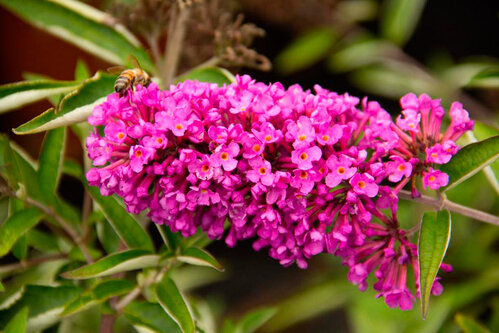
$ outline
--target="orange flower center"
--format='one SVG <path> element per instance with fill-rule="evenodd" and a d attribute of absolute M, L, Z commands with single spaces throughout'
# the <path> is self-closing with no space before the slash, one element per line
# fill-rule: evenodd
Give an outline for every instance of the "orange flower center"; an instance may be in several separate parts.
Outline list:
<path fill-rule="evenodd" d="M 260 167 L 258 170 L 261 175 L 265 175 L 266 173 L 266 168 L 264 167 Z"/>
<path fill-rule="evenodd" d="M 183 129 L 183 125 L 181 124 L 177 124 L 176 127 L 177 130 L 182 130 Z"/>
<path fill-rule="evenodd" d="M 320 173 L 323 174 L 324 174 L 325 170 L 322 166 L 319 170 Z"/>
<path fill-rule="evenodd" d="M 268 142 L 271 141 L 272 137 L 270 135 L 266 135 L 268 136 L 265 136 L 265 140 Z"/>
<path fill-rule="evenodd" d="M 433 153 L 432 152 L 431 157 L 435 159 L 436 157 L 437 159 L 438 155 L 437 153 Z"/>
<path fill-rule="evenodd" d="M 123 139 L 125 135 L 123 135 L 125 134 L 121 132 L 120 133 L 119 132 L 117 136 L 119 139 Z"/>
<path fill-rule="evenodd" d="M 400 171 L 404 171 L 405 169 L 405 165 L 404 164 L 400 164 L 398 167 L 399 172 Z"/>
<path fill-rule="evenodd" d="M 253 147 L 254 152 L 259 152 L 261 148 L 259 144 L 255 144 Z"/>
<path fill-rule="evenodd" d="M 362 189 L 365 188 L 366 185 L 364 181 L 359 181 L 357 185 Z"/>
<path fill-rule="evenodd" d="M 220 158 L 223 160 L 227 160 L 228 158 L 228 154 L 226 152 L 222 152 L 224 153 L 221 153 Z"/>
<path fill-rule="evenodd" d="M 209 165 L 206 164 L 202 166 L 202 171 L 204 172 L 208 172 L 209 170 Z"/>
<path fill-rule="evenodd" d="M 304 152 L 300 154 L 300 159 L 302 160 L 306 160 L 308 157 L 308 155 Z"/>
<path fill-rule="evenodd" d="M 304 141 L 306 139 L 306 135 L 304 134 L 301 135 L 297 138 L 301 141 Z"/>
<path fill-rule="evenodd" d="M 344 167 L 340 167 L 337 169 L 337 173 L 340 174 L 344 174 L 346 170 L 345 169 Z"/>
<path fill-rule="evenodd" d="M 306 171 L 301 171 L 300 175 L 298 176 L 302 179 L 307 179 L 308 174 L 307 173 Z"/>
<path fill-rule="evenodd" d="M 162 138 L 157 138 L 156 140 L 158 144 L 162 144 L 163 142 Z"/>
<path fill-rule="evenodd" d="M 431 175 L 433 176 L 428 177 L 428 181 L 430 182 L 434 182 L 435 180 L 435 176 Z"/>
<path fill-rule="evenodd" d="M 141 150 L 137 150 L 135 153 L 135 156 L 138 157 L 138 158 L 142 156 L 142 151 Z"/>
<path fill-rule="evenodd" d="M 330 137 L 327 135 L 323 135 L 322 138 L 322 140 L 326 142 L 329 141 Z"/>

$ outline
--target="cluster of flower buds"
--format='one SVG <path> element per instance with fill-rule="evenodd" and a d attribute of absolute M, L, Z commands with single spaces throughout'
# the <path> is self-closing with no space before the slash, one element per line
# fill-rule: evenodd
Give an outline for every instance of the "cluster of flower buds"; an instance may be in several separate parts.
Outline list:
<path fill-rule="evenodd" d="M 186 81 L 163 91 L 153 84 L 120 98 L 116 93 L 108 96 L 107 101 L 95 108 L 89 122 L 97 127 L 87 140 L 88 153 L 95 166 L 86 175 L 90 185 L 99 186 L 103 195 L 116 194 L 123 198 L 129 212 L 139 213 L 145 210 L 154 223 L 163 224 L 187 237 L 202 229 L 212 240 L 224 237 L 228 246 L 234 246 L 238 240 L 253 238 L 253 249 L 269 248 L 269 255 L 285 266 L 295 263 L 305 269 L 308 258 L 324 252 L 338 255 L 350 269 L 348 279 L 364 290 L 367 286 L 366 279 L 372 272 L 378 281 L 373 286 L 390 306 L 410 310 L 416 298 L 407 286 L 407 273 L 412 272 L 418 282 L 417 250 L 399 226 L 396 215 L 398 193 L 410 180 L 415 196 L 419 195 L 416 179 L 421 179 L 424 187 L 436 189 L 447 184 L 449 178 L 434 165 L 447 163 L 458 150 L 455 140 L 474 125 L 460 103 L 453 103 L 450 112 L 452 121 L 444 134 L 439 133 L 444 112 L 439 101 L 423 95 L 408 94 L 401 99 L 402 115 L 395 122 L 377 102 L 358 99 L 347 94 L 340 95 L 317 86 L 314 93 L 295 85 L 285 89 L 280 83 L 264 84 L 245 76 L 236 77 L 236 83 L 220 87 L 215 84 Z M 435 280 L 432 292 L 440 294 L 442 286 Z"/>

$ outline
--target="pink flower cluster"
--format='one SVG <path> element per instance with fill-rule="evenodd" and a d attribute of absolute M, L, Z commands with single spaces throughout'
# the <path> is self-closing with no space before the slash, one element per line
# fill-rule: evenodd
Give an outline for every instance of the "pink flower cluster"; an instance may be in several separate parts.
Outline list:
<path fill-rule="evenodd" d="M 410 269 L 418 280 L 417 250 L 399 226 L 396 215 L 398 192 L 412 179 L 413 195 L 419 195 L 415 179 L 422 179 L 423 188 L 437 189 L 447 184 L 449 178 L 434 165 L 447 163 L 458 150 L 455 140 L 474 125 L 460 103 L 453 103 L 450 112 L 452 122 L 443 135 L 439 132 L 444 112 L 439 100 L 432 100 L 429 96 L 409 94 L 401 98 L 402 114 L 395 122 L 377 102 L 362 100 L 347 94 L 340 95 L 317 86 L 314 94 L 295 85 L 285 89 L 280 83 L 268 84 L 253 81 L 249 76 L 241 76 L 232 84 L 220 87 L 215 84 L 186 81 L 163 91 L 153 84 L 120 98 L 117 93 L 108 96 L 107 101 L 95 108 L 89 122 L 97 127 L 87 140 L 88 153 L 95 166 L 86 175 L 90 185 L 99 187 L 103 195 L 116 194 L 123 198 L 129 212 L 139 213 L 145 210 L 154 222 L 165 225 L 187 237 L 202 229 L 212 240 L 224 237 L 228 246 L 234 246 L 238 240 L 254 238 L 254 250 L 269 248 L 269 255 L 285 266 L 295 263 L 305 269 L 309 258 L 323 252 L 339 255 L 350 269 L 348 279 L 364 290 L 367 286 L 366 278 L 373 272 L 377 280 L 374 287 L 389 306 L 410 309 L 416 299 L 406 284 Z M 441 285 L 436 281 L 433 288 L 436 295 L 442 291 Z"/>

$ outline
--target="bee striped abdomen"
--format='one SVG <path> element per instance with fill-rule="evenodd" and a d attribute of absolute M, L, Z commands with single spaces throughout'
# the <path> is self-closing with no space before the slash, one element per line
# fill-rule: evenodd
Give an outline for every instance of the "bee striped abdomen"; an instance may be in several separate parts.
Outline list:
<path fill-rule="evenodd" d="M 130 69 L 123 71 L 117 79 L 114 87 L 115 91 L 121 95 L 119 96 L 123 96 L 126 91 L 127 90 L 133 86 L 135 75 L 134 70 Z"/>

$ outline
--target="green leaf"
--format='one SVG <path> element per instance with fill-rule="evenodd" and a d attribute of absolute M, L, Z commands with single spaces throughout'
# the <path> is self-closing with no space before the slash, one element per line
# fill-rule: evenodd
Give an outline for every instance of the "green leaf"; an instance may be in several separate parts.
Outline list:
<path fill-rule="evenodd" d="M 119 203 L 115 197 L 111 196 L 102 196 L 98 188 L 89 186 L 85 179 L 84 182 L 86 188 L 92 197 L 100 206 L 105 216 L 116 232 L 129 248 L 138 248 L 153 251 L 154 249 L 153 244 L 148 234 L 141 226 L 138 221 L 129 214 L 123 206 Z"/>
<path fill-rule="evenodd" d="M 107 220 L 97 221 L 96 227 L 97 231 L 97 236 L 100 242 L 107 253 L 113 253 L 119 251 L 121 241 L 119 237 Z"/>
<path fill-rule="evenodd" d="M 145 250 L 133 249 L 109 255 L 93 263 L 62 274 L 63 277 L 67 279 L 85 279 L 110 275 L 115 273 L 157 266 L 159 262 L 159 255 L 152 254 L 151 252 Z"/>
<path fill-rule="evenodd" d="M 67 305 L 61 315 L 68 315 L 85 310 L 92 306 L 99 304 L 110 298 L 128 293 L 136 286 L 132 281 L 114 279 L 116 280 L 109 280 L 100 282 L 95 285 L 88 291 L 81 294 Z"/>
<path fill-rule="evenodd" d="M 491 89 L 495 89 L 499 88 L 499 69 L 496 65 L 494 68 L 489 68 L 482 71 L 477 74 L 473 77 L 469 81 L 466 85 L 467 88 L 478 88 Z"/>
<path fill-rule="evenodd" d="M 264 308 L 253 311 L 246 315 L 241 319 L 237 325 L 237 332 L 244 333 L 250 333 L 254 332 L 258 329 L 277 313 L 277 308 Z"/>
<path fill-rule="evenodd" d="M 78 81 L 82 81 L 89 78 L 90 76 L 90 72 L 87 66 L 83 60 L 79 59 L 78 60 L 75 69 L 75 73 L 74 75 L 76 80 Z"/>
<path fill-rule="evenodd" d="M 452 188 L 467 179 L 493 162 L 499 157 L 499 135 L 482 141 L 470 144 L 460 149 L 458 153 L 451 159 L 449 163 L 442 165 L 441 170 L 449 175 L 449 184 L 442 191 L 446 191 Z"/>
<path fill-rule="evenodd" d="M 61 320 L 60 314 L 63 310 L 65 304 L 77 296 L 82 291 L 78 288 L 73 286 L 63 286 L 55 287 L 32 285 L 28 285 L 24 294 L 19 301 L 7 310 L 0 311 L 0 330 L 7 321 L 10 318 L 21 309 L 25 307 L 29 307 L 29 316 L 27 324 L 27 331 L 41 331 L 57 322 Z"/>
<path fill-rule="evenodd" d="M 205 250 L 197 247 L 191 247 L 181 251 L 181 253 L 175 258 L 179 261 L 194 265 L 203 266 L 207 266 L 215 269 L 219 271 L 224 271 L 224 269 L 220 263 L 209 253 Z"/>
<path fill-rule="evenodd" d="M 180 234 L 180 232 L 174 233 L 170 230 L 170 228 L 164 225 L 155 224 L 157 229 L 161 236 L 164 242 L 168 249 L 172 253 L 177 253 L 178 249 L 180 249 L 182 244 L 183 237 Z"/>
<path fill-rule="evenodd" d="M 184 298 L 177 287 L 174 281 L 169 277 L 165 275 L 160 283 L 156 286 L 156 293 L 160 304 L 165 311 L 180 327 L 184 333 L 194 333 L 196 330 L 193 318 L 191 314 Z"/>
<path fill-rule="evenodd" d="M 176 322 L 172 320 L 168 314 L 156 303 L 134 301 L 124 308 L 123 312 L 127 318 L 137 330 L 139 332 L 143 331 L 147 332 L 151 331 L 157 333 L 178 333 L 182 332 Z"/>
<path fill-rule="evenodd" d="M 182 82 L 186 80 L 197 80 L 201 82 L 205 82 L 216 83 L 220 86 L 233 83 L 235 79 L 234 75 L 227 70 L 223 68 L 213 67 L 204 67 L 202 68 L 194 69 L 176 79 L 178 82 Z"/>
<path fill-rule="evenodd" d="M 24 307 L 11 319 L 5 328 L 4 333 L 24 333 L 26 330 L 26 326 L 28 315 L 28 307 Z"/>
<path fill-rule="evenodd" d="M 46 98 L 55 95 L 68 92 L 76 88 L 79 83 L 74 81 L 41 80 L 40 80 L 34 81 L 25 81 L 7 84 L 0 86 L 0 114 Z"/>
<path fill-rule="evenodd" d="M 36 225 L 42 218 L 44 214 L 34 208 L 29 208 L 15 213 L 6 220 L 0 227 L 0 257 L 8 253 L 16 241 L 30 229 Z"/>
<path fill-rule="evenodd" d="M 424 212 L 420 229 L 418 248 L 420 280 L 422 317 L 425 318 L 428 312 L 429 301 L 434 280 L 437 274 L 446 252 L 450 240 L 451 230 L 451 217 L 448 210 L 444 210 L 437 212 Z"/>
<path fill-rule="evenodd" d="M 60 250 L 58 238 L 55 237 L 52 233 L 48 233 L 35 229 L 30 229 L 27 234 L 28 244 L 39 251 L 44 252 L 59 252 Z"/>
<path fill-rule="evenodd" d="M 427 0 L 387 0 L 385 8 L 381 22 L 381 33 L 383 37 L 390 40 L 399 45 L 403 45 L 408 41 L 416 27 L 425 6 Z"/>
<path fill-rule="evenodd" d="M 70 159 L 65 158 L 63 162 L 62 171 L 65 174 L 73 177 L 79 180 L 83 177 L 83 169 L 81 165 L 77 162 L 71 159 Z"/>
<path fill-rule="evenodd" d="M 149 71 L 153 69 L 152 62 L 146 52 L 131 34 L 111 16 L 85 4 L 74 0 L 43 1 L 37 0 L 0 0 L 1 5 L 35 26 L 48 32 L 110 63 L 122 65 L 126 64 L 128 55 L 135 56 L 143 68 Z"/>
<path fill-rule="evenodd" d="M 42 194 L 51 200 L 55 196 L 60 177 L 62 164 L 64 157 L 66 137 L 66 127 L 62 127 L 50 131 L 46 133 L 42 146 L 40 156 L 40 161 L 38 173 L 38 178 Z"/>
<path fill-rule="evenodd" d="M 80 86 L 64 97 L 56 109 L 52 108 L 48 110 L 24 124 L 14 129 L 14 132 L 19 135 L 36 133 L 81 122 L 86 121 L 91 114 L 94 107 L 99 104 L 105 101 L 106 96 L 114 92 L 113 88 L 116 76 L 101 72 L 97 72 L 94 76 L 82 82 Z"/>
<path fill-rule="evenodd" d="M 276 57 L 274 61 L 277 71 L 284 74 L 290 74 L 304 69 L 313 65 L 325 57 L 337 39 L 337 34 L 330 29 L 324 28 L 319 28 L 308 32 L 296 39 Z"/>
<path fill-rule="evenodd" d="M 22 260 L 26 259 L 27 255 L 28 248 L 27 235 L 25 234 L 19 238 L 13 246 L 11 250 L 12 253 L 17 259 Z"/>
<path fill-rule="evenodd" d="M 1 282 L 0 280 L 0 292 L 3 292 L 5 289 L 2 283 Z"/>
<path fill-rule="evenodd" d="M 464 333 L 489 333 L 490 331 L 484 326 L 471 317 L 459 313 L 455 315 L 455 320 L 458 325 Z"/>

